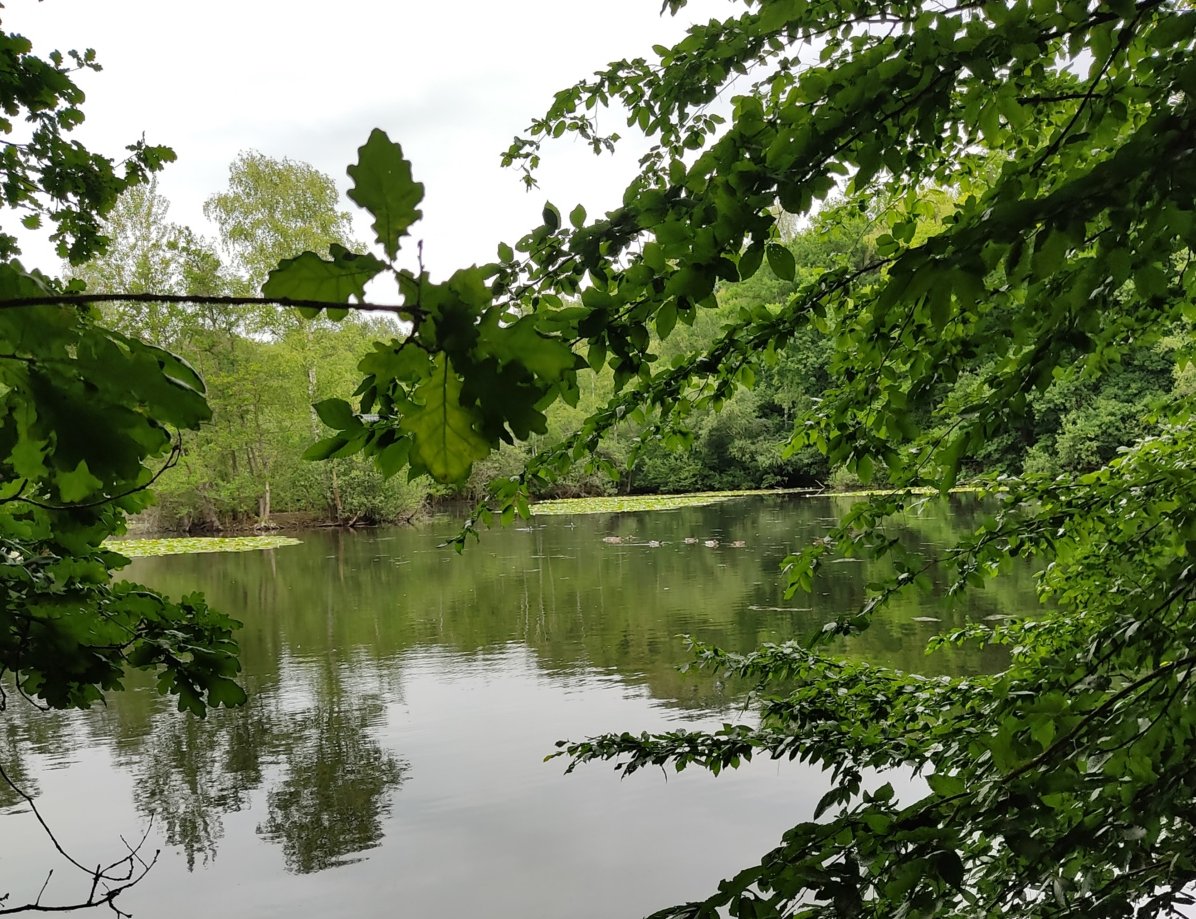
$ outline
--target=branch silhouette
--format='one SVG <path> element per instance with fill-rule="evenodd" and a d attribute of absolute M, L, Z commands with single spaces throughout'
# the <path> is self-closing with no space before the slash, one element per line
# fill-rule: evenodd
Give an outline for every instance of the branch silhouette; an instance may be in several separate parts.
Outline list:
<path fill-rule="evenodd" d="M 139 883 L 157 862 L 161 850 L 156 850 L 148 862 L 140 854 L 152 826 L 152 817 L 136 846 L 130 845 L 122 835 L 121 840 L 129 853 L 105 866 L 101 864 L 93 868 L 86 867 L 64 848 L 37 807 L 33 797 L 15 782 L 0 763 L 0 779 L 24 800 L 59 854 L 71 865 L 90 878 L 90 887 L 86 898 L 62 905 L 48 905 L 41 902 L 53 874 L 53 868 L 49 871 L 34 901 L 14 906 L 8 904 L 10 894 L 0 894 L 0 916 L 29 912 L 69 912 L 107 905 L 119 919 L 129 919 L 131 914 L 122 910 L 115 902 L 121 893 Z"/>

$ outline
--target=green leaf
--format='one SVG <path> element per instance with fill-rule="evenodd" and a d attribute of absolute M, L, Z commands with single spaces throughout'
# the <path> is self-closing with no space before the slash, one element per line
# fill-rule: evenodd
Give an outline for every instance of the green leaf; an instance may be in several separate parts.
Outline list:
<path fill-rule="evenodd" d="M 385 478 L 390 478 L 408 465 L 412 440 L 407 437 L 401 437 L 393 443 L 387 446 L 376 455 L 375 462 Z"/>
<path fill-rule="evenodd" d="M 61 499 L 65 503 L 73 503 L 80 502 L 99 492 L 103 487 L 103 482 L 91 474 L 85 460 L 80 460 L 77 466 L 72 471 L 59 471 L 55 478 Z"/>
<path fill-rule="evenodd" d="M 296 257 L 284 260 L 270 273 L 262 289 L 263 295 L 268 298 L 338 302 L 350 302 L 352 298 L 362 299 L 367 283 L 387 268 L 385 263 L 373 256 L 352 253 L 340 246 L 334 245 L 330 249 L 330 259 L 326 260 L 311 252 L 305 252 Z"/>
<path fill-rule="evenodd" d="M 410 163 L 404 158 L 400 145 L 391 141 L 385 132 L 375 128 L 364 146 L 358 149 L 358 164 L 348 167 L 348 173 L 354 184 L 347 193 L 351 199 L 370 213 L 374 218 L 373 226 L 377 240 L 392 261 L 397 255 L 400 240 L 422 215 L 418 207 L 424 196 L 424 185 L 413 180 Z"/>
<path fill-rule="evenodd" d="M 462 389 L 461 381 L 444 354 L 436 358 L 433 375 L 416 389 L 415 398 L 420 404 L 416 410 L 403 413 L 400 428 L 413 436 L 415 456 L 432 477 L 443 483 L 456 483 L 466 480 L 473 463 L 489 455 L 492 446 L 475 428 L 481 419 L 459 402 Z"/>
<path fill-rule="evenodd" d="M 375 344 L 375 350 L 368 354 L 360 361 L 358 368 L 362 373 L 373 376 L 382 385 L 394 380 L 411 381 L 421 379 L 429 375 L 430 360 L 426 352 L 408 342 L 407 343 Z"/>
<path fill-rule="evenodd" d="M 787 281 L 791 281 L 795 278 L 796 266 L 793 254 L 784 246 L 770 242 L 766 247 L 766 253 L 769 267 L 778 278 Z"/>
<path fill-rule="evenodd" d="M 341 399 L 332 398 L 314 404 L 313 407 L 321 421 L 329 427 L 338 430 L 345 430 L 356 427 L 360 427 L 361 423 L 348 402 Z"/>
<path fill-rule="evenodd" d="M 953 888 L 958 889 L 962 886 L 965 874 L 965 868 L 959 855 L 953 850 L 942 850 L 934 855 L 932 862 L 940 878 Z"/>
<path fill-rule="evenodd" d="M 1156 264 L 1146 264 L 1141 266 L 1135 271 L 1133 280 L 1137 291 L 1144 297 L 1166 297 L 1168 290 L 1168 280 L 1164 272 Z"/>
<path fill-rule="evenodd" d="M 527 316 L 500 330 L 493 336 L 491 349 L 504 364 L 516 360 L 543 381 L 557 381 L 568 371 L 577 366 L 578 360 L 570 348 L 559 340 L 541 334 L 533 317 Z"/>
<path fill-rule="evenodd" d="M 678 316 L 677 306 L 675 300 L 669 300 L 661 306 L 657 313 L 656 320 L 656 327 L 658 336 L 662 339 L 667 338 L 674 328 L 676 324 Z"/>
<path fill-rule="evenodd" d="M 758 270 L 763 263 L 764 255 L 764 247 L 759 245 L 752 245 L 741 254 L 737 266 L 741 280 L 750 279 Z"/>
<path fill-rule="evenodd" d="M 927 776 L 927 783 L 936 794 L 945 797 L 951 797 L 963 792 L 966 786 L 962 778 L 954 775 L 936 773 Z"/>
<path fill-rule="evenodd" d="M 561 226 L 561 218 L 559 210 L 550 202 L 546 202 L 542 211 L 542 216 L 543 222 L 550 232 L 555 232 Z"/>
<path fill-rule="evenodd" d="M 302 455 L 302 459 L 309 461 L 321 461 L 329 458 L 346 446 L 348 440 L 340 435 L 328 438 L 322 439 L 307 448 Z"/>
<path fill-rule="evenodd" d="M 248 700 L 245 690 L 234 681 L 224 677 L 215 677 L 207 684 L 208 704 L 212 706 L 236 707 L 245 704 Z"/>
<path fill-rule="evenodd" d="M 570 213 L 570 223 L 576 229 L 581 229 L 585 224 L 587 214 L 585 208 L 579 203 Z"/>

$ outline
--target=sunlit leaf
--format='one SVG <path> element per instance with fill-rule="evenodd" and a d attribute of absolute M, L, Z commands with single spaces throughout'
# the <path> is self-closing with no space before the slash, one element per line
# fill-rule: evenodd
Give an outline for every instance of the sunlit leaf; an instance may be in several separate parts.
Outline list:
<path fill-rule="evenodd" d="M 424 195 L 424 185 L 413 180 L 410 163 L 404 158 L 400 145 L 391 141 L 385 132 L 375 128 L 366 143 L 358 151 L 358 162 L 347 170 L 353 182 L 348 194 L 351 199 L 364 208 L 374 217 L 373 226 L 377 240 L 389 258 L 393 259 L 397 256 L 400 240 L 423 213 L 417 208 Z"/>

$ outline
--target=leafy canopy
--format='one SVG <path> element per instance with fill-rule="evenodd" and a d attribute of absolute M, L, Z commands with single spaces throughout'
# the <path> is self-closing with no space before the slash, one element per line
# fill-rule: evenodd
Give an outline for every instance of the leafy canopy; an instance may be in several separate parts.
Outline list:
<path fill-rule="evenodd" d="M 0 675 L 13 674 L 20 692 L 55 707 L 87 706 L 121 684 L 126 667 L 150 668 L 159 673 L 158 689 L 178 695 L 179 708 L 203 714 L 208 704 L 239 704 L 246 697 L 234 679 L 239 669 L 232 633 L 236 622 L 209 609 L 198 593 L 175 601 L 112 576 L 128 560 L 104 545 L 105 538 L 124 532 L 124 518 L 149 504 L 148 485 L 178 458 L 180 430 L 196 428 L 209 417 L 203 381 L 189 364 L 171 353 L 99 324 L 91 307 L 0 308 Z M 6 206 L 25 212 L 24 224 L 33 229 L 49 218 L 59 254 L 75 263 L 103 250 L 107 242 L 99 227 L 120 196 L 174 156 L 167 148 L 133 144 L 122 168 L 65 136 L 82 121 L 80 93 L 61 54 L 37 59 L 22 36 L 0 32 L 0 130 L 11 136 L 21 114 L 30 123 L 24 141 L 6 141 L 0 160 L 0 193 Z M 16 239 L 0 233 L 0 301 L 76 292 L 16 262 Z M 93 52 L 71 56 L 75 66 L 95 67 Z"/>
<path fill-rule="evenodd" d="M 788 560 L 790 587 L 805 589 L 830 553 L 891 555 L 897 574 L 862 607 L 807 641 L 737 657 L 699 645 L 699 662 L 759 679 L 763 719 L 709 733 L 604 736 L 564 746 L 573 763 L 613 758 L 625 772 L 656 763 L 724 769 L 759 754 L 822 763 L 834 782 L 813 822 L 798 823 L 760 863 L 718 886 L 707 900 L 664 909 L 659 916 L 1162 915 L 1196 878 L 1193 850 L 1196 622 L 1191 615 L 1195 440 L 1187 395 L 1159 408 L 1159 431 L 1090 474 L 1062 480 L 1033 475 L 988 482 L 995 512 L 974 535 L 937 559 L 902 550 L 885 534 L 886 519 L 918 502 L 915 485 L 952 486 L 963 458 L 1024 420 L 1031 394 L 1059 380 L 1097 378 L 1145 343 L 1190 334 L 1196 169 L 1192 155 L 1196 12 L 1173 0 L 1019 0 L 1007 4 L 750 0 L 738 14 L 695 27 L 676 45 L 611 67 L 564 91 L 503 157 L 532 185 L 545 140 L 576 133 L 601 153 L 620 141 L 599 131 L 596 111 L 616 106 L 654 142 L 618 208 L 597 219 L 547 203 L 541 224 L 487 265 L 461 269 L 442 281 L 397 265 L 398 246 L 418 218 L 422 192 L 397 146 L 375 131 L 353 167 L 353 200 L 370 213 L 383 257 L 342 247 L 285 260 L 265 281 L 265 296 L 326 303 L 309 311 L 359 308 L 368 281 L 385 273 L 397 280 L 409 329 L 366 354 L 355 402 L 324 400 L 316 410 L 335 433 L 309 450 L 311 457 L 373 455 L 383 469 L 457 480 L 502 443 L 544 434 L 550 404 L 577 402 L 579 374 L 609 370 L 617 394 L 562 444 L 539 452 L 521 474 L 498 482 L 476 522 L 524 511 L 530 491 L 576 464 L 599 464 L 601 437 L 628 417 L 642 423 L 642 438 L 681 436 L 694 410 L 721 405 L 810 328 L 830 342 L 830 391 L 794 427 L 791 449 L 811 444 L 867 481 L 879 469 L 897 490 L 856 506 L 833 532 Z M 1050 611 L 1030 621 L 970 627 L 941 641 L 1006 644 L 1011 665 L 999 674 L 946 681 L 838 660 L 825 642 L 865 630 L 880 603 L 939 572 L 960 591 L 1015 556 L 1035 558 Z M 830 256 L 821 271 L 801 271 L 780 237 L 777 207 L 804 218 L 841 189 L 865 210 L 876 197 L 888 203 L 875 257 L 862 264 Z M 6 463 L 51 500 L 112 496 L 112 467 L 137 480 L 160 441 L 145 434 L 127 462 L 72 467 L 20 413 L 54 404 L 41 395 L 8 409 L 15 435 Z M 764 264 L 797 288 L 778 308 L 745 308 L 713 344 L 658 361 L 658 342 L 714 304 L 720 284 L 750 278 Z M 904 802 L 887 786 L 864 792 L 864 769 L 914 768 L 927 776 L 928 792 Z M 166 400 L 145 375 L 146 414 L 194 424 L 187 399 Z M 135 362 L 137 345 L 93 332 Z M 966 372 L 974 377 L 964 393 L 952 386 Z M 69 531 L 50 519 L 49 540 Z"/>
<path fill-rule="evenodd" d="M 794 427 L 791 449 L 812 444 L 867 482 L 880 469 L 897 490 L 859 505 L 831 533 L 787 561 L 791 589 L 808 588 L 822 560 L 833 553 L 891 555 L 897 575 L 865 604 L 807 641 L 736 656 L 698 645 L 699 663 L 759 679 L 763 720 L 710 733 L 616 734 L 564 745 L 572 763 L 612 758 L 625 773 L 653 763 L 723 769 L 760 754 L 823 764 L 834 782 L 814 821 L 797 824 L 762 862 L 720 885 L 708 899 L 663 910 L 658 916 L 1160 915 L 1183 901 L 1196 873 L 1193 849 L 1196 623 L 1191 612 L 1196 502 L 1190 406 L 1182 393 L 1158 410 L 1159 431 L 1085 476 L 990 479 L 993 513 L 973 536 L 937 559 L 900 549 L 885 533 L 885 520 L 917 503 L 914 486 L 952 487 L 963 459 L 1024 420 L 1032 394 L 1059 380 L 1100 378 L 1130 351 L 1170 335 L 1190 336 L 1196 209 L 1194 10 L 1167 0 L 1090 3 L 1062 0 L 946 4 L 751 0 L 740 14 L 695 27 L 675 47 L 656 47 L 654 59 L 625 60 L 556 95 L 552 108 L 504 154 L 532 186 L 545 140 L 575 132 L 601 153 L 619 141 L 598 131 L 596 111 L 617 105 L 654 143 L 619 207 L 598 219 L 546 205 L 542 224 L 488 265 L 461 270 L 442 283 L 394 267 L 412 330 L 365 357 L 358 403 L 321 412 L 336 430 L 312 455 L 362 451 L 388 465 L 456 480 L 490 449 L 543 430 L 546 405 L 576 399 L 579 373 L 610 369 L 619 392 L 568 441 L 538 454 L 521 475 L 497 483 L 479 521 L 523 510 L 530 488 L 596 458 L 601 436 L 629 416 L 645 424 L 645 439 L 682 430 L 695 408 L 721 405 L 811 327 L 831 342 L 831 391 Z M 947 681 L 837 660 L 825 642 L 866 629 L 877 606 L 939 571 L 956 592 L 993 574 L 1010 556 L 1036 559 L 1049 612 L 1027 621 L 977 625 L 940 641 L 1006 644 L 1012 662 L 999 674 Z M 836 258 L 801 276 L 778 231 L 778 210 L 808 216 L 839 189 L 862 208 L 883 197 L 876 256 L 863 265 Z M 655 343 L 714 303 L 720 283 L 750 278 L 764 263 L 798 290 L 776 309 L 745 309 L 714 344 L 661 365 Z M 388 259 L 415 215 L 420 193 L 398 151 L 376 133 L 362 150 L 356 176 L 388 174 L 398 187 L 360 192 Z M 916 769 L 930 786 L 917 800 L 898 800 L 890 785 L 864 792 L 864 769 Z M 337 252 L 320 261 L 322 292 L 335 277 L 345 303 L 359 296 L 357 261 Z M 266 287 L 304 296 L 308 257 L 280 267 Z"/>

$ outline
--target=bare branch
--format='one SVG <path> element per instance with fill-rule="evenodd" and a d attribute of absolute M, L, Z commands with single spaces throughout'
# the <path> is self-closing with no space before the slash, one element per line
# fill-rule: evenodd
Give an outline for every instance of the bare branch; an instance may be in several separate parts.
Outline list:
<path fill-rule="evenodd" d="M 62 905 L 44 905 L 41 901 L 53 874 L 51 868 L 34 902 L 8 907 L 9 894 L 0 895 L 0 917 L 25 912 L 68 912 L 106 905 L 121 919 L 127 919 L 132 915 L 118 908 L 115 901 L 119 895 L 139 882 L 157 862 L 161 850 L 157 850 L 149 863 L 139 853 L 148 836 L 153 821 L 150 822 L 137 846 L 130 846 L 123 836 L 119 837 L 130 853 L 105 866 L 99 864 L 93 869 L 86 868 L 65 850 L 39 811 L 32 796 L 16 784 L 0 764 L 0 779 L 25 801 L 57 851 L 63 858 L 90 878 L 90 888 L 86 899 Z"/>

